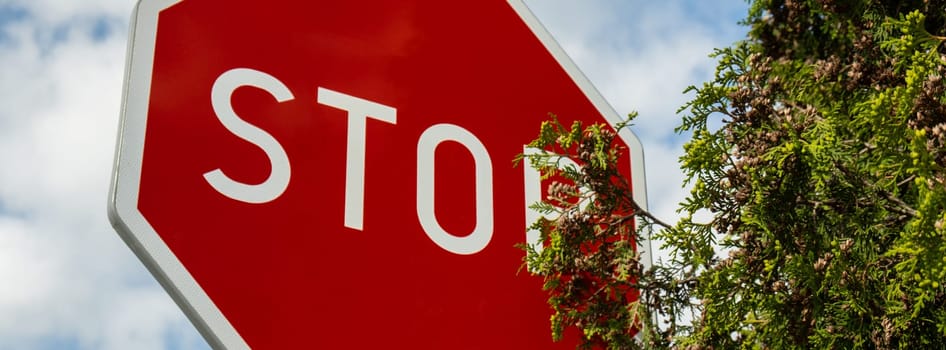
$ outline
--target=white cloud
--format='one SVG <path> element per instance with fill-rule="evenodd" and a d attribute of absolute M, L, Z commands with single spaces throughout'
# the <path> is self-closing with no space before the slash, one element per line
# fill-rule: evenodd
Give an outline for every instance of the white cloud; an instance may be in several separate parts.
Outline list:
<path fill-rule="evenodd" d="M 21 64 L 5 66 L 1 68 L 6 79 L 0 84 L 7 109 L 3 113 L 8 120 L 14 120 L 2 132 L 4 136 L 0 150 L 4 160 L 11 160 L 18 171 L 3 172 L 0 193 L 16 205 L 73 215 L 75 207 L 103 206 L 104 200 L 103 191 L 107 189 L 107 170 L 110 165 L 119 108 L 124 45 L 120 37 L 97 43 L 80 39 L 57 46 L 45 55 L 39 55 L 29 48 L 21 51 L 27 54 L 12 58 Z"/>
<path fill-rule="evenodd" d="M 9 6 L 26 10 L 27 16 L 0 24 L 5 39 L 0 45 L 0 151 L 0 282 L 0 338 L 4 349 L 57 348 L 61 346 L 82 349 L 167 349 L 169 337 L 197 337 L 193 328 L 109 226 L 106 216 L 106 202 L 120 105 L 127 22 L 131 1 L 35 1 L 14 3 L 0 0 L 0 7 Z M 103 24 L 112 31 L 103 36 Z"/>
<path fill-rule="evenodd" d="M 719 12 L 720 8 L 730 7 L 745 8 L 745 3 L 735 0 L 716 2 L 714 8 L 685 4 L 680 1 L 630 1 L 598 0 L 578 2 L 563 0 L 535 0 L 528 3 L 572 58 L 618 112 L 624 114 L 637 110 L 640 115 L 634 127 L 635 133 L 646 142 L 660 142 L 671 136 L 679 121 L 676 111 L 689 98 L 681 93 L 687 86 L 698 84 L 711 78 L 716 63 L 707 56 L 715 47 L 728 46 L 733 39 L 729 30 L 719 31 L 718 25 L 692 20 L 706 11 Z"/>
<path fill-rule="evenodd" d="M 52 289 L 53 282 L 52 277 L 60 274 L 55 263 L 52 258 L 44 253 L 47 243 L 40 239 L 31 236 L 27 224 L 19 220 L 0 217 L 0 280 L 8 281 L 0 285 L 0 310 L 9 310 L 31 304 L 33 300 L 47 298 Z M 9 329 L 14 326 L 17 320 L 12 318 L 0 318 L 0 330 Z"/>
<path fill-rule="evenodd" d="M 0 0 L 0 8 L 9 7 L 25 10 L 42 26 L 56 26 L 76 20 L 87 20 L 93 18 L 102 18 L 126 20 L 130 17 L 135 0 L 18 0 Z"/>

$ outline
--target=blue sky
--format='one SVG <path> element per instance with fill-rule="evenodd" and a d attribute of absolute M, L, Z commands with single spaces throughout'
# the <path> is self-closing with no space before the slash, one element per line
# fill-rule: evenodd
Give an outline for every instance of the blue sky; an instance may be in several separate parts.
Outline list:
<path fill-rule="evenodd" d="M 0 349 L 206 349 L 207 345 L 107 223 L 105 207 L 119 113 L 128 23 L 134 0 L 0 0 L 0 227 Z M 689 98 L 681 93 L 686 86 L 709 80 L 716 64 L 706 56 L 715 47 L 726 46 L 745 35 L 745 28 L 737 25 L 748 5 L 742 0 L 639 1 L 635 0 L 526 0 L 528 4 L 566 51 L 621 115 L 636 109 L 641 114 L 633 129 L 644 143 L 650 208 L 659 216 L 672 219 L 676 204 L 686 194 L 677 162 L 684 139 L 672 133 L 679 120 L 676 109 Z"/>

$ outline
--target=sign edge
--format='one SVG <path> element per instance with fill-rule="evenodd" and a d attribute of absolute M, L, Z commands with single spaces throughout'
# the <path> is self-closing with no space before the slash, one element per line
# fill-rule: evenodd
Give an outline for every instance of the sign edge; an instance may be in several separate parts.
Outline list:
<path fill-rule="evenodd" d="M 109 221 L 120 237 L 174 301 L 212 348 L 217 349 L 251 349 L 248 345 L 183 265 L 170 250 L 137 207 L 144 139 L 149 102 L 158 17 L 161 11 L 178 3 L 183 0 L 137 0 L 130 19 L 119 123 L 113 163 L 113 170 L 109 190 L 107 214 Z M 142 41 L 146 41 L 148 47 L 142 47 Z"/>

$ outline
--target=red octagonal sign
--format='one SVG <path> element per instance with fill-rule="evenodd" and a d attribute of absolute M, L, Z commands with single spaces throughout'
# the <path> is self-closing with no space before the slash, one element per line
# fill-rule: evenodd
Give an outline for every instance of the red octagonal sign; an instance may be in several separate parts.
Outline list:
<path fill-rule="evenodd" d="M 573 348 L 577 337 L 553 345 L 549 335 L 549 311 L 539 279 L 518 272 L 524 254 L 516 245 L 537 240 L 525 227 L 537 216 L 526 207 L 541 197 L 542 186 L 534 169 L 513 167 L 512 160 L 536 134 L 547 114 L 613 124 L 620 120 L 520 1 L 486 1 L 142 0 L 133 18 L 120 137 L 109 214 L 115 228 L 215 348 L 238 349 L 414 349 L 534 349 Z M 642 153 L 635 135 L 624 129 L 619 135 L 631 151 L 624 172 L 634 180 L 636 201 L 644 204 Z"/>

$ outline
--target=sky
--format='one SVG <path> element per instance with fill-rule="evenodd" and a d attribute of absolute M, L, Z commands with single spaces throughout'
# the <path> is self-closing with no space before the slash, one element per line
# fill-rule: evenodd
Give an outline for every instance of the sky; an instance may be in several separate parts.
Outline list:
<path fill-rule="evenodd" d="M 208 349 L 206 343 L 110 226 L 105 215 L 119 117 L 128 26 L 134 0 L 0 0 L 0 349 Z M 677 0 L 655 1 L 623 0 L 526 0 L 534 13 L 618 113 L 623 115 L 636 110 L 641 114 L 632 128 L 644 144 L 650 210 L 661 218 L 674 219 L 676 204 L 687 194 L 677 162 L 685 137 L 673 133 L 680 120 L 677 109 L 691 97 L 681 93 L 688 86 L 710 80 L 716 63 L 707 55 L 716 47 L 724 47 L 745 36 L 746 28 L 737 24 L 748 8 L 744 0 Z"/>

